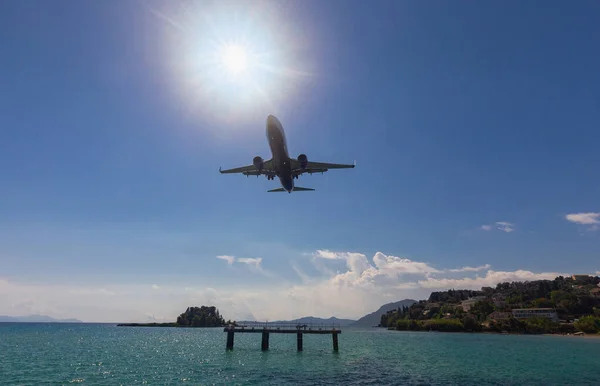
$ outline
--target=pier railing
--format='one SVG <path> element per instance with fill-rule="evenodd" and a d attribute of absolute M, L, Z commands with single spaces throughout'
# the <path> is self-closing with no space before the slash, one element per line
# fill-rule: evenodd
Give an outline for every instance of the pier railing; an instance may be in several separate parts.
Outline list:
<path fill-rule="evenodd" d="M 335 323 L 289 323 L 267 322 L 240 322 L 235 325 L 231 325 L 226 327 L 235 327 L 236 330 L 243 329 L 257 329 L 280 330 L 290 330 L 313 331 L 325 330 L 330 331 L 341 330 L 340 325 Z"/>

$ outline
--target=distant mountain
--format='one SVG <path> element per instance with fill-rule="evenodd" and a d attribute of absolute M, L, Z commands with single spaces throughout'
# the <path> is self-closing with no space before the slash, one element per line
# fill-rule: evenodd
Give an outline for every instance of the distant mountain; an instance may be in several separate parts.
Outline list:
<path fill-rule="evenodd" d="M 305 317 L 293 320 L 287 321 L 277 321 L 283 323 L 285 323 L 314 324 L 323 324 L 327 325 L 327 324 L 331 325 L 332 324 L 339 325 L 340 327 L 344 326 L 348 326 L 356 321 L 355 320 L 345 319 L 341 319 L 333 317 L 326 319 L 309 316 L 310 317 Z"/>
<path fill-rule="evenodd" d="M 319 324 L 330 325 L 334 324 L 337 326 L 343 327 L 348 326 L 355 322 L 355 320 L 345 319 L 341 319 L 333 317 L 327 319 L 308 316 L 310 317 L 304 317 L 297 319 L 291 320 L 287 320 L 269 321 L 269 323 L 274 323 L 307 324 Z M 250 323 L 259 323 L 262 321 L 238 321 L 237 324 Z"/>
<path fill-rule="evenodd" d="M 410 299 L 406 299 L 401 301 L 386 304 L 382 306 L 376 311 L 366 315 L 355 322 L 356 323 L 351 324 L 352 327 L 371 327 L 379 325 L 382 315 L 389 311 L 405 306 L 409 307 L 418 301 Z"/>
<path fill-rule="evenodd" d="M 43 315 L 33 315 L 12 317 L 10 316 L 4 316 L 0 315 L 0 322 L 13 322 L 24 323 L 28 322 L 35 323 L 82 323 L 82 321 L 75 319 L 56 319 L 49 316 Z"/>

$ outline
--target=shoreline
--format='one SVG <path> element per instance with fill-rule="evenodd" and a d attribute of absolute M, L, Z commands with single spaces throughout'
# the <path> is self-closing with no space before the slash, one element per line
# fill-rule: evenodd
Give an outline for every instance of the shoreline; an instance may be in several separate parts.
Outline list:
<path fill-rule="evenodd" d="M 551 336 L 570 337 L 577 338 L 596 339 L 600 339 L 600 333 L 596 334 L 587 334 L 585 333 L 580 335 L 555 333 L 556 334 L 548 333 L 533 333 L 511 332 L 504 333 L 492 331 L 445 331 L 433 330 L 429 331 L 423 330 L 403 330 L 387 329 L 387 331 L 400 332 L 413 332 L 428 333 L 433 332 L 433 333 L 456 334 L 475 334 L 498 335 L 525 336 Z"/>
<path fill-rule="evenodd" d="M 571 337 L 579 338 L 592 339 L 600 339 L 600 334 L 584 334 L 580 335 L 568 334 L 542 334 L 540 335 L 551 336 Z"/>
<path fill-rule="evenodd" d="M 171 323 L 165 322 L 167 323 L 119 323 L 115 326 L 120 327 L 146 327 L 169 328 L 223 328 L 227 326 L 199 326 L 183 325 L 179 325 L 176 323 Z"/>

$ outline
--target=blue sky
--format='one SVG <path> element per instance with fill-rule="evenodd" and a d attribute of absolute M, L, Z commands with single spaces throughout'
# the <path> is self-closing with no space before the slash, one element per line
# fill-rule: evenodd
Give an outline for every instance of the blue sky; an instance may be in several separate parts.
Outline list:
<path fill-rule="evenodd" d="M 0 18 L 0 315 L 39 312 L 88 320 L 143 320 L 150 316 L 171 320 L 189 304 L 212 301 L 234 317 L 282 318 L 306 315 L 358 317 L 379 307 L 381 302 L 409 297 L 425 298 L 432 289 L 492 284 L 502 279 L 523 279 L 600 270 L 600 216 L 597 145 L 600 138 L 600 65 L 597 2 L 510 2 L 479 4 L 468 2 L 329 1 L 290 2 L 196 2 L 2 2 Z M 357 168 L 299 178 L 299 185 L 317 189 L 312 193 L 266 194 L 278 181 L 219 174 L 217 169 L 251 164 L 253 156 L 270 157 L 265 135 L 266 114 L 275 114 L 284 126 L 292 156 L 304 153 L 313 161 L 357 163 Z M 224 43 L 243 42 L 251 55 L 263 54 L 264 68 L 253 68 L 235 79 L 212 60 Z M 310 301 L 312 296 L 325 293 L 332 299 L 354 299 L 353 305 Z"/>

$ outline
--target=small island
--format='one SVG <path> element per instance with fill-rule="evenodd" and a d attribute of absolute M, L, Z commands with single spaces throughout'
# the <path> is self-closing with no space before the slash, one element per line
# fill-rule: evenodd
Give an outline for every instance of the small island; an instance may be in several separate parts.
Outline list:
<path fill-rule="evenodd" d="M 215 306 L 202 306 L 200 307 L 195 306 L 186 308 L 186 311 L 178 316 L 176 322 L 164 323 L 125 323 L 119 324 L 116 326 L 139 327 L 223 327 L 227 325 L 236 325 L 236 323 L 229 320 L 226 322 Z"/>
<path fill-rule="evenodd" d="M 492 332 L 508 334 L 556 334 L 569 335 L 598 334 L 600 330 L 600 277 L 588 275 L 573 275 L 569 277 L 558 276 L 553 280 L 540 280 L 525 282 L 509 282 L 499 283 L 495 288 L 485 287 L 478 291 L 468 290 L 453 290 L 432 292 L 428 300 L 419 301 L 408 307 L 400 307 L 382 315 L 379 326 L 394 330 L 455 332 Z"/>

